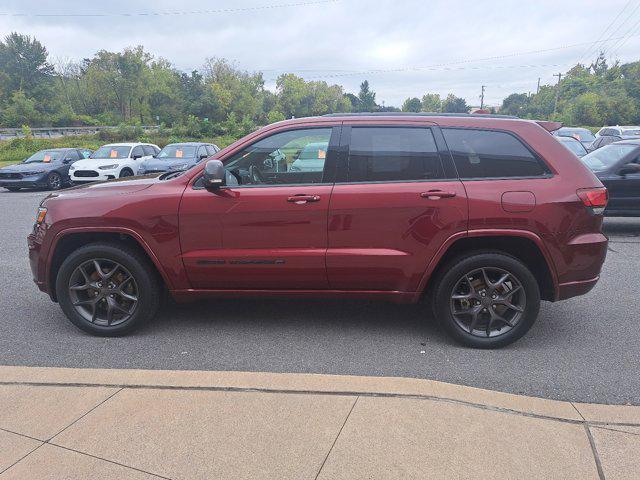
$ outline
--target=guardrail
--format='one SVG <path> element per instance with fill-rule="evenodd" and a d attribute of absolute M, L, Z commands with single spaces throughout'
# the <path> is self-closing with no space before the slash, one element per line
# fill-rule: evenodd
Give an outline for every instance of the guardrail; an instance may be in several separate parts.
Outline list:
<path fill-rule="evenodd" d="M 102 130 L 116 129 L 116 126 L 83 126 L 81 127 L 49 127 L 31 128 L 31 133 L 33 137 L 42 138 L 57 138 L 65 136 L 71 136 L 95 134 Z M 24 131 L 20 128 L 0 128 L 0 140 L 7 140 L 24 137 Z M 154 125 L 150 126 L 141 126 L 143 131 L 149 131 L 158 130 L 159 126 Z"/>

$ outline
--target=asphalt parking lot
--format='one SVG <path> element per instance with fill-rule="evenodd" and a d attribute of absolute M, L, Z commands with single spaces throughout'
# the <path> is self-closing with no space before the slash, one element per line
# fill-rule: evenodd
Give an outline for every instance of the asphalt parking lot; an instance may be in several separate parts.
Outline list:
<path fill-rule="evenodd" d="M 455 345 L 425 314 L 424 307 L 357 301 L 219 300 L 187 305 L 170 305 L 159 318 L 131 336 L 123 338 L 94 338 L 74 328 L 55 305 L 33 285 L 27 259 L 26 237 L 31 227 L 36 207 L 46 192 L 8 192 L 0 189 L 0 267 L 4 283 L 0 297 L 0 364 L 8 365 L 115 368 L 222 370 L 285 372 L 418 377 L 521 394 L 573 401 L 640 405 L 640 294 L 640 219 L 606 219 L 606 230 L 612 242 L 601 280 L 589 295 L 554 304 L 544 303 L 537 323 L 523 339 L 497 352 L 472 350 Z"/>

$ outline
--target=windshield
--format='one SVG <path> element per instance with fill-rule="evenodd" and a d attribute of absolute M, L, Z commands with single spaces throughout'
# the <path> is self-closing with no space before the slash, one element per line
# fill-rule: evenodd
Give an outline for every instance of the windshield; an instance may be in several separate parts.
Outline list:
<path fill-rule="evenodd" d="M 95 159 L 118 159 L 127 158 L 129 154 L 131 147 L 127 146 L 102 146 L 91 155 L 90 158 Z"/>
<path fill-rule="evenodd" d="M 54 151 L 44 150 L 36 153 L 27 159 L 26 159 L 24 163 L 48 163 L 59 160 L 62 156 L 64 152 L 58 151 Z"/>
<path fill-rule="evenodd" d="M 562 137 L 572 137 L 582 142 L 591 142 L 595 140 L 595 136 L 589 130 L 585 129 L 562 128 L 558 131 L 558 135 Z"/>
<path fill-rule="evenodd" d="M 561 140 L 561 143 L 571 151 L 576 154 L 576 155 L 581 156 L 586 154 L 586 150 L 582 144 L 578 141 L 568 140 Z"/>
<path fill-rule="evenodd" d="M 303 148 L 298 158 L 300 160 L 324 160 L 326 156 L 326 152 L 328 147 L 328 143 L 313 143 L 309 144 Z"/>
<path fill-rule="evenodd" d="M 619 144 L 610 144 L 592 152 L 585 156 L 581 159 L 591 170 L 597 172 L 606 170 L 617 163 L 622 158 L 637 148 L 639 148 L 635 145 Z"/>
<path fill-rule="evenodd" d="M 195 158 L 196 154 L 196 146 L 190 145 L 166 145 L 161 151 L 156 158 Z"/>

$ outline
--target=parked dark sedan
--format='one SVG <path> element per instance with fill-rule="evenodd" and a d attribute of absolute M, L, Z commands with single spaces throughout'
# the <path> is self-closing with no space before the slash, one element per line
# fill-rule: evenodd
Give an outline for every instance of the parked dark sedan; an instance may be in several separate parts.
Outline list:
<path fill-rule="evenodd" d="M 586 155 L 581 159 L 598 177 L 607 188 L 609 193 L 609 201 L 604 213 L 607 216 L 640 216 L 640 140 L 624 140 L 603 147 Z"/>
<path fill-rule="evenodd" d="M 143 161 L 138 170 L 138 175 L 160 173 L 168 171 L 179 171 L 186 170 L 192 167 L 202 160 L 215 154 L 219 149 L 216 145 L 207 143 L 190 142 L 186 143 L 175 143 L 166 145 L 155 158 Z"/>
<path fill-rule="evenodd" d="M 70 165 L 74 162 L 85 158 L 91 154 L 91 149 L 59 148 L 38 151 L 30 157 L 18 164 L 0 168 L 0 186 L 12 191 L 17 191 L 23 188 L 47 188 L 51 190 L 57 190 L 67 185 L 71 185 L 68 173 Z"/>
<path fill-rule="evenodd" d="M 573 127 L 563 127 L 552 133 L 558 137 L 573 138 L 579 141 L 583 144 L 585 148 L 589 148 L 589 147 L 596 139 L 595 135 L 589 130 L 585 128 Z"/>

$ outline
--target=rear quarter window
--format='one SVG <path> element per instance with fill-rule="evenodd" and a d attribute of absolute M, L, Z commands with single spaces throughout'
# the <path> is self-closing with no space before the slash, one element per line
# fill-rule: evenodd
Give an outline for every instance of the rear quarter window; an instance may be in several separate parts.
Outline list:
<path fill-rule="evenodd" d="M 443 128 L 442 131 L 460 177 L 464 179 L 490 178 L 527 177 L 543 176 L 549 173 L 544 163 L 540 160 L 515 136 L 505 132 L 486 130 L 447 128 Z"/>

